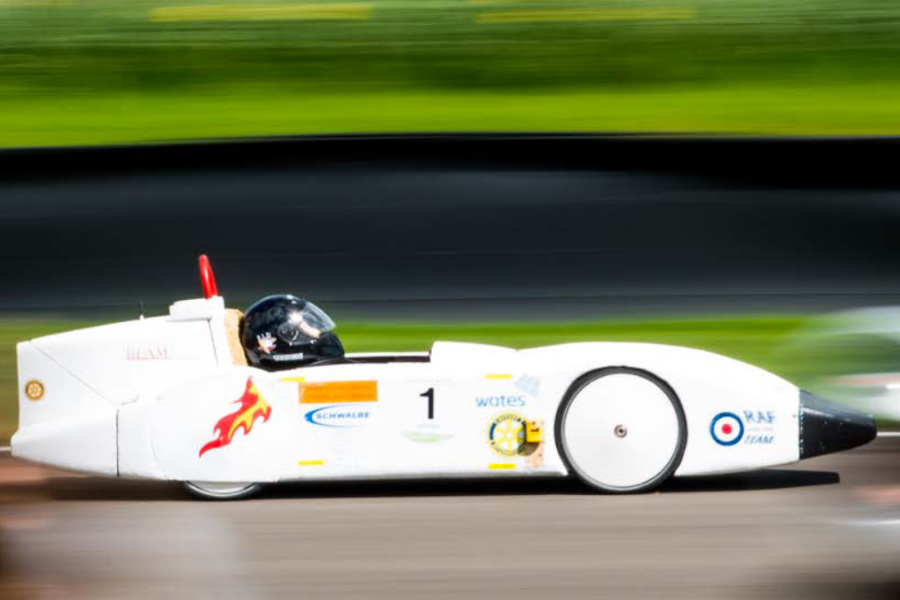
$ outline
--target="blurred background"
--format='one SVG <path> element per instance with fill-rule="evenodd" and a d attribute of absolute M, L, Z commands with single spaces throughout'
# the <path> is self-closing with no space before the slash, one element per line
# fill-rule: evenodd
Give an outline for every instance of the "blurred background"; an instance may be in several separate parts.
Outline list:
<path fill-rule="evenodd" d="M 336 132 L 487 131 L 576 131 L 819 134 L 885 134 L 899 131 L 896 68 L 900 54 L 900 7 L 889 0 L 512 0 L 351 0 L 347 2 L 202 0 L 2 0 L 0 12 L 0 144 L 20 146 L 168 140 L 208 137 Z"/>
<path fill-rule="evenodd" d="M 900 385 L 900 137 L 900 4 L 890 0 L 451 0 L 304 1 L 0 0 L 0 448 L 17 425 L 15 343 L 44 334 L 164 312 L 172 301 L 199 296 L 195 257 L 210 254 L 227 304 L 243 309 L 265 294 L 289 292 L 311 299 L 333 316 L 348 352 L 426 350 L 439 338 L 526 347 L 583 340 L 649 341 L 708 349 L 766 368 L 818 393 L 876 413 L 885 436 L 860 450 L 752 474 L 673 482 L 655 494 L 636 497 L 594 496 L 571 482 L 358 483 L 317 487 L 290 484 L 243 504 L 192 503 L 174 486 L 149 482 L 102 481 L 20 463 L 0 452 L 0 598 L 278 597 L 303 593 L 324 597 L 536 597 L 551 594 L 598 597 L 897 598 L 900 594 Z"/>

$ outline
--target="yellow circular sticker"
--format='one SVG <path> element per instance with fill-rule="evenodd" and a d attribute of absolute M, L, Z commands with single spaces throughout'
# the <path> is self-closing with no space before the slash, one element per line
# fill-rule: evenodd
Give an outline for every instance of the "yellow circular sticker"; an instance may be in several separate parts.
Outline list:
<path fill-rule="evenodd" d="M 488 438 L 491 448 L 500 455 L 509 457 L 523 454 L 526 434 L 524 418 L 514 413 L 504 413 L 492 420 L 488 432 Z"/>
<path fill-rule="evenodd" d="M 34 380 L 29 380 L 25 386 L 25 393 L 28 398 L 34 401 L 36 401 L 42 398 L 45 392 L 44 385 L 40 381 Z"/>

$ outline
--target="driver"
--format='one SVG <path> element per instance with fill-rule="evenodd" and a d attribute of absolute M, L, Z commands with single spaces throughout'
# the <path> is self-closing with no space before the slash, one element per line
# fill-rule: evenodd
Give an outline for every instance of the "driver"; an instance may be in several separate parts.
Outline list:
<path fill-rule="evenodd" d="M 338 337 L 334 332 L 335 324 L 324 312 L 311 302 L 289 295 L 275 295 L 260 299 L 245 312 L 242 342 L 251 365 L 268 370 L 283 370 L 311 364 L 324 359 L 344 357 L 344 350 Z"/>

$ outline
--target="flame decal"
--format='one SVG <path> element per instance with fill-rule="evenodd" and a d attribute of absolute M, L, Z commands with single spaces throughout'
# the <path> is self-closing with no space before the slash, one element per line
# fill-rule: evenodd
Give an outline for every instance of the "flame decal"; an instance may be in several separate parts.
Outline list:
<path fill-rule="evenodd" d="M 240 409 L 221 418 L 214 427 L 215 438 L 203 446 L 198 453 L 201 458 L 206 451 L 228 445 L 239 428 L 243 428 L 245 436 L 251 431 L 257 418 L 262 416 L 263 422 L 267 421 L 271 414 L 271 406 L 264 400 L 250 377 L 247 381 L 244 393 L 235 403 L 240 403 Z"/>

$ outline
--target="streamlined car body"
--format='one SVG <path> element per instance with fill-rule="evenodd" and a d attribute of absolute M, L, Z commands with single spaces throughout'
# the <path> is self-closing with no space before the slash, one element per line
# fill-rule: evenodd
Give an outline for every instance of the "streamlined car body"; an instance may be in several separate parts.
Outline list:
<path fill-rule="evenodd" d="M 520 350 L 472 343 L 436 342 L 429 352 L 400 354 L 353 354 L 292 369 L 269 371 L 248 365 L 238 336 L 241 314 L 225 308 L 207 265 L 203 274 L 205 297 L 174 303 L 166 316 L 135 320 L 34 339 L 18 344 L 20 426 L 11 443 L 14 456 L 54 466 L 111 477 L 144 478 L 184 482 L 193 493 L 214 499 L 248 496 L 263 484 L 302 480 L 459 477 L 576 476 L 595 489 L 612 492 L 645 492 L 671 477 L 735 472 L 795 462 L 800 459 L 864 444 L 876 435 L 870 416 L 829 405 L 771 373 L 726 357 L 695 349 L 640 343 L 576 343 Z"/>

